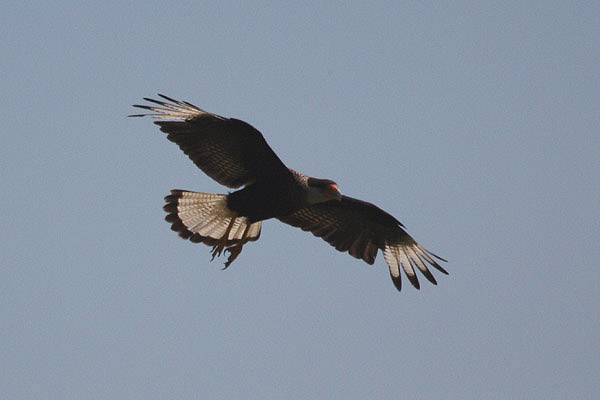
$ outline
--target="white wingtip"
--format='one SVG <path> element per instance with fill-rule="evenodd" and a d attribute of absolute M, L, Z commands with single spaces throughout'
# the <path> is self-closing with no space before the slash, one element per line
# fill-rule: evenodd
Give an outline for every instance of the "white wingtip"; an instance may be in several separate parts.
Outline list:
<path fill-rule="evenodd" d="M 141 105 L 133 105 L 135 107 L 147 110 L 155 112 L 153 113 L 129 115 L 132 117 L 138 117 L 149 116 L 156 119 L 179 120 L 189 120 L 209 113 L 190 103 L 173 99 L 169 97 L 160 94 L 158 95 L 169 102 L 148 98 L 144 98 L 146 101 L 157 104 L 159 106 Z"/>

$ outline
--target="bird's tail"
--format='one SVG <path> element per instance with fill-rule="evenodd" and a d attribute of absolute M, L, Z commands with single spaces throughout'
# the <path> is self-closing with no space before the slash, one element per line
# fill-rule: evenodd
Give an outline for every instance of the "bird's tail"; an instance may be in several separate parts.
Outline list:
<path fill-rule="evenodd" d="M 246 217 L 239 216 L 228 208 L 226 195 L 194 192 L 178 190 L 172 190 L 170 195 L 165 197 L 166 204 L 163 208 L 168 214 L 165 219 L 171 223 L 171 230 L 178 232 L 179 236 L 194 242 L 213 246 L 212 254 L 213 258 L 226 250 L 230 253 L 225 267 L 229 266 L 241 252 L 244 243 L 258 240 L 261 230 L 261 222 L 250 223 Z"/>

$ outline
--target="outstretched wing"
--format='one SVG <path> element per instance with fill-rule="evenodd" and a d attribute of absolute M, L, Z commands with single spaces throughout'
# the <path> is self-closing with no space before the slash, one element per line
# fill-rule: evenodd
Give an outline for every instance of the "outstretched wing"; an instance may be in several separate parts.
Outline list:
<path fill-rule="evenodd" d="M 258 130 L 243 121 L 231 118 L 225 118 L 205 111 L 187 102 L 180 101 L 158 94 L 168 102 L 147 98 L 143 100 L 159 105 L 133 105 L 139 108 L 155 112 L 156 113 L 130 115 L 134 117 L 149 116 L 161 120 L 155 122 L 163 132 L 167 133 L 167 138 L 178 145 L 183 152 L 205 173 L 219 183 L 232 188 L 236 188 L 262 178 L 289 173 L 288 169 L 268 145 L 263 136 Z"/>
<path fill-rule="evenodd" d="M 300 210 L 288 216 L 279 219 L 283 222 L 310 232 L 326 241 L 340 251 L 345 252 L 370 264 L 374 263 L 378 249 L 382 250 L 386 261 L 389 267 L 392 280 L 397 289 L 401 291 L 401 281 L 400 266 L 403 269 L 412 285 L 418 289 L 420 285 L 415 272 L 415 266 L 432 284 L 438 284 L 426 265 L 430 265 L 447 275 L 449 273 L 433 259 L 447 261 L 428 251 L 419 244 L 403 229 L 403 225 L 395 218 L 373 204 L 349 197 L 343 196 L 341 201 L 331 201 L 314 205 Z"/>

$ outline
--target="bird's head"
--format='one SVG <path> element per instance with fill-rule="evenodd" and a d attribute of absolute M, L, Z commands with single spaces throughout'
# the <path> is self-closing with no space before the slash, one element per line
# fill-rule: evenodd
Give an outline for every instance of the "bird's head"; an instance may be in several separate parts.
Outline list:
<path fill-rule="evenodd" d="M 307 180 L 308 188 L 308 204 L 315 204 L 333 200 L 341 201 L 342 197 L 337 184 L 333 181 L 325 179 L 310 178 Z"/>

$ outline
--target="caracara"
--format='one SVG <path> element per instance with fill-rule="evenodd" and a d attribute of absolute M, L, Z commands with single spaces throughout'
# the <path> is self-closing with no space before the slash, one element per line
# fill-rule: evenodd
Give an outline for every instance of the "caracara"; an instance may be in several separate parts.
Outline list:
<path fill-rule="evenodd" d="M 245 242 L 259 240 L 262 220 L 276 218 L 285 223 L 302 229 L 322 238 L 339 251 L 345 252 L 370 264 L 374 263 L 378 250 L 382 250 L 384 258 L 388 265 L 393 283 L 401 291 L 401 267 L 415 288 L 420 288 L 415 267 L 432 283 L 437 283 L 428 268 L 428 264 L 447 275 L 447 272 L 435 259 L 447 261 L 425 249 L 408 234 L 398 220 L 373 204 L 342 195 L 335 181 L 310 177 L 288 168 L 271 149 L 260 132 L 246 122 L 209 113 L 187 102 L 175 100 L 163 95 L 158 95 L 168 102 L 147 98 L 143 99 L 156 105 L 133 105 L 155 113 L 131 115 L 136 117 L 149 116 L 158 119 L 155 123 L 200 169 L 217 182 L 230 188 L 242 188 L 227 194 L 214 194 L 177 190 L 165 197 L 166 219 L 182 238 L 212 246 L 213 259 L 224 251 L 230 253 L 224 267 L 229 266 L 239 255 Z"/>

